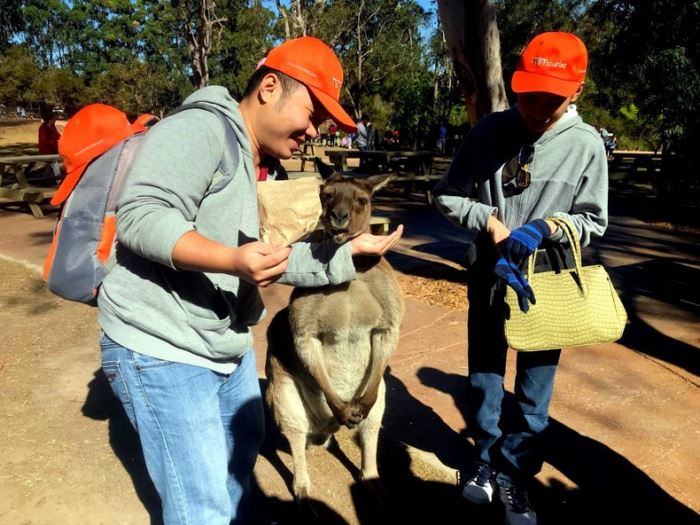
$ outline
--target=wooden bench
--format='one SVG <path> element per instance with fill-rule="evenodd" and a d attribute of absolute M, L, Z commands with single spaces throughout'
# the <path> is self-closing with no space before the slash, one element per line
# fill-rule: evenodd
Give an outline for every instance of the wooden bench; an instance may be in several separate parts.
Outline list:
<path fill-rule="evenodd" d="M 391 220 L 387 217 L 379 216 L 372 216 L 370 219 L 370 229 L 372 234 L 379 235 L 387 235 L 391 224 Z"/>
<path fill-rule="evenodd" d="M 432 151 L 396 151 L 391 153 L 391 167 L 396 171 L 396 175 L 392 178 L 392 183 L 402 184 L 405 196 L 407 196 L 414 192 L 422 193 L 427 204 L 433 205 L 433 195 L 432 190 L 434 186 L 440 179 L 443 172 L 440 168 L 442 165 L 440 158 L 436 159 Z"/>
<path fill-rule="evenodd" d="M 294 154 L 291 159 L 296 159 L 301 161 L 300 168 L 299 172 L 304 172 L 305 170 L 306 162 L 311 162 L 312 167 L 313 169 L 314 165 L 315 156 L 313 155 Z"/>
<path fill-rule="evenodd" d="M 619 182 L 626 183 L 633 177 L 638 177 L 643 175 L 650 180 L 661 172 L 661 154 L 649 151 L 627 151 L 617 150 L 612 153 L 612 157 L 608 163 L 609 179 L 614 182 Z"/>
<path fill-rule="evenodd" d="M 316 156 L 315 148 L 315 144 L 311 143 L 303 143 L 300 151 L 293 153 L 292 159 L 297 159 L 301 161 L 300 169 L 301 173 L 305 171 L 306 162 L 311 162 L 313 167 L 313 163 Z"/>
<path fill-rule="evenodd" d="M 25 203 L 36 218 L 42 218 L 44 214 L 42 203 L 54 196 L 61 178 L 50 177 L 29 178 L 30 173 L 39 164 L 49 165 L 53 163 L 61 163 L 60 155 L 30 155 L 26 156 L 0 157 L 0 198 L 10 203 Z"/>

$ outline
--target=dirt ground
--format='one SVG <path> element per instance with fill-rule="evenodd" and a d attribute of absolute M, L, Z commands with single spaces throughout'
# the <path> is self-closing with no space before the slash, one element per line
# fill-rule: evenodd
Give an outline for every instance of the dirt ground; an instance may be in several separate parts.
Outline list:
<path fill-rule="evenodd" d="M 700 489 L 695 478 L 700 467 L 699 362 L 700 305 L 698 233 L 680 237 L 660 228 L 650 232 L 636 217 L 644 208 L 643 194 L 632 194 L 616 203 L 616 217 L 604 243 L 589 256 L 608 265 L 631 318 L 622 342 L 570 352 L 560 368 L 547 445 L 547 463 L 532 491 L 544 525 L 641 523 L 679 525 L 700 523 Z M 0 257 L 0 425 L 0 524 L 159 524 L 158 501 L 147 475 L 136 436 L 101 373 L 96 342 L 98 332 L 95 309 L 59 299 L 48 292 L 35 271 L 51 231 L 52 218 L 40 219 L 0 211 L 0 246 L 12 236 L 12 260 Z M 452 231 L 434 222 L 434 213 L 421 203 L 406 202 L 397 211 L 393 198 L 380 199 L 379 209 L 396 214 L 407 226 L 406 242 L 391 257 L 407 297 L 407 314 L 398 351 L 387 374 L 388 408 L 380 443 L 380 471 L 390 496 L 382 507 L 357 483 L 359 452 L 348 433 L 340 432 L 337 448 L 308 450 L 316 517 L 298 513 L 289 493 L 292 461 L 272 426 L 255 470 L 255 496 L 266 522 L 351 525 L 381 523 L 502 524 L 502 509 L 473 507 L 459 499 L 455 475 L 469 462 L 471 449 L 464 435 L 465 309 L 464 273 L 455 262 L 464 247 Z M 37 123 L 0 128 L 0 149 L 32 152 Z M 264 293 L 270 317 L 286 304 L 289 290 L 278 285 Z M 262 389 L 265 324 L 254 331 Z M 512 377 L 514 360 L 511 354 L 507 368 Z"/>

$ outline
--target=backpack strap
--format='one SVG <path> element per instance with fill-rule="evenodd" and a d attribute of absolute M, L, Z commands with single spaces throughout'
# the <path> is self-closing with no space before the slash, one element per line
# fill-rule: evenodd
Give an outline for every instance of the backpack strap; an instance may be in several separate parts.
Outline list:
<path fill-rule="evenodd" d="M 226 140 L 226 145 L 223 156 L 217 170 L 223 175 L 219 177 L 215 176 L 206 194 L 215 193 L 225 188 L 232 180 L 238 167 L 240 160 L 240 149 L 237 137 L 227 116 L 222 112 L 210 105 L 202 102 L 193 102 L 180 105 L 167 115 L 168 117 L 183 111 L 190 109 L 199 109 L 207 111 L 216 115 L 221 122 L 224 128 Z"/>

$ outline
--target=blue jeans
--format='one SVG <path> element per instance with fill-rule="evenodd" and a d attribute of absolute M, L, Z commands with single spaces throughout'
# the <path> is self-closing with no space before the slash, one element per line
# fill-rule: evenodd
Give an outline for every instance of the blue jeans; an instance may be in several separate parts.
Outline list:
<path fill-rule="evenodd" d="M 468 319 L 468 425 L 475 442 L 478 461 L 492 464 L 498 472 L 499 483 L 521 483 L 532 477 L 540 471 L 543 463 L 543 457 L 540 447 L 540 436 L 548 423 L 548 415 L 555 375 L 561 351 L 557 349 L 538 352 L 521 352 L 517 354 L 515 386 L 515 412 L 507 420 L 503 420 L 504 379 L 506 366 L 507 345 L 504 332 L 505 307 L 503 298 L 504 288 L 493 272 L 490 257 L 485 260 L 482 253 L 471 270 L 468 285 L 469 314 Z"/>
<path fill-rule="evenodd" d="M 155 359 L 129 350 L 103 334 L 100 340 L 104 373 L 139 436 L 149 474 L 162 501 L 164 523 L 169 524 L 215 524 L 245 523 L 252 517 L 249 505 L 250 479 L 264 434 L 264 419 L 254 351 L 247 352 L 234 372 L 228 376 L 205 368 Z"/>

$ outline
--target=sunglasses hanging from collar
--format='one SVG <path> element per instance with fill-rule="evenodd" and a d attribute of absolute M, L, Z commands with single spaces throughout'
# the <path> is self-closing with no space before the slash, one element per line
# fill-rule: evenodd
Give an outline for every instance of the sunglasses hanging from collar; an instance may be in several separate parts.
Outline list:
<path fill-rule="evenodd" d="M 507 196 L 519 193 L 526 189 L 530 186 L 532 177 L 530 170 L 530 166 L 534 157 L 534 146 L 530 144 L 526 144 L 520 149 L 519 153 L 505 164 L 502 171 L 502 182 L 504 193 Z"/>

